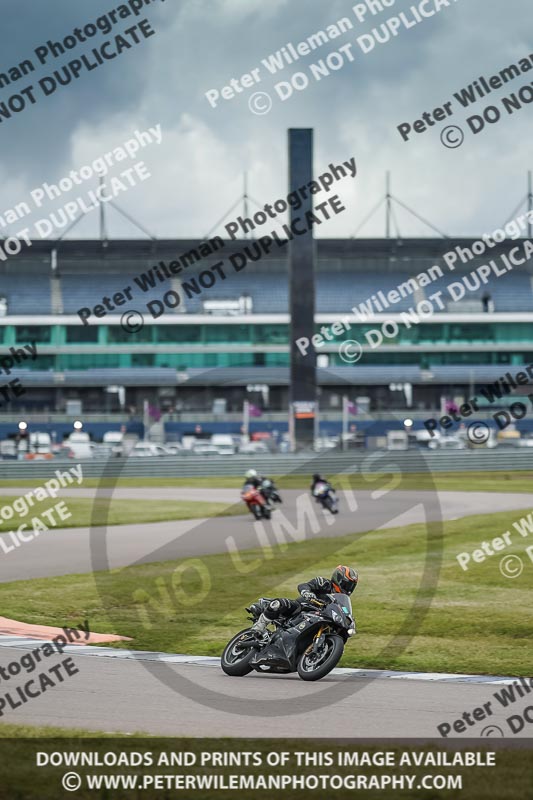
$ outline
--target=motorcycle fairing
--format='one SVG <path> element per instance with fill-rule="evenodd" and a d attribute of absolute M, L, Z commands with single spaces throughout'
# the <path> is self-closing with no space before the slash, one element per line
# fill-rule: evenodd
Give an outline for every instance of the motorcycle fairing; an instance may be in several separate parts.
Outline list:
<path fill-rule="evenodd" d="M 291 628 L 286 629 L 279 629 L 273 636 L 269 644 L 255 654 L 249 664 L 254 668 L 265 666 L 285 668 L 295 672 L 298 656 L 301 651 L 301 641 L 303 637 L 311 641 L 313 629 L 317 629 L 321 621 L 314 615 L 300 614 L 292 622 Z"/>

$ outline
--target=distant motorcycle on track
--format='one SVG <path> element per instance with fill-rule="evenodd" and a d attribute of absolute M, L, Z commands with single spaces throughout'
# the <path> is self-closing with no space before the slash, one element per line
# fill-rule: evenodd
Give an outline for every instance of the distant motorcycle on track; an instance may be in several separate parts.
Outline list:
<path fill-rule="evenodd" d="M 332 485 L 325 481 L 321 481 L 316 484 L 312 492 L 315 498 L 322 506 L 324 508 L 328 510 L 334 515 L 338 513 L 338 500 Z"/>
<path fill-rule="evenodd" d="M 272 502 L 282 504 L 282 499 L 273 481 L 266 478 L 261 481 L 260 490 L 263 495 L 268 503 Z"/>
<path fill-rule="evenodd" d="M 256 520 L 267 519 L 268 521 L 271 517 L 272 510 L 263 494 L 261 490 L 252 484 L 245 484 L 241 492 L 241 497 Z"/>

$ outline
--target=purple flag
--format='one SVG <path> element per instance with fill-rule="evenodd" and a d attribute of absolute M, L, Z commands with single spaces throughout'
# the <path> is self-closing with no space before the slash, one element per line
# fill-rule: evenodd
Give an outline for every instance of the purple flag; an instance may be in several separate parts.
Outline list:
<path fill-rule="evenodd" d="M 161 418 L 161 413 L 160 409 L 150 404 L 148 406 L 148 414 L 150 418 L 154 420 L 154 422 L 159 422 Z"/>
<path fill-rule="evenodd" d="M 451 414 L 457 414 L 459 410 L 458 406 L 452 401 L 446 401 L 445 406 L 446 413 Z"/>

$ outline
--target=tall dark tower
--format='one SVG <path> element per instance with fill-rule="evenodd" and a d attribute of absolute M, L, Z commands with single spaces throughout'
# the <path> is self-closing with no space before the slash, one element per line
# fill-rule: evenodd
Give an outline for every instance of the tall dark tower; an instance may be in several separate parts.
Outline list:
<path fill-rule="evenodd" d="M 296 449 L 309 448 L 313 444 L 317 411 L 316 364 L 316 355 L 313 348 L 304 356 L 295 345 L 295 341 L 303 336 L 309 339 L 314 335 L 315 292 L 315 272 L 316 252 L 312 227 L 306 235 L 296 235 L 289 243 L 288 249 L 289 265 L 290 321 L 290 384 L 289 395 L 291 428 Z M 289 191 L 295 191 L 313 180 L 313 129 L 289 129 Z M 291 222 L 313 210 L 312 199 L 310 194 L 297 211 L 291 207 L 290 216 Z"/>

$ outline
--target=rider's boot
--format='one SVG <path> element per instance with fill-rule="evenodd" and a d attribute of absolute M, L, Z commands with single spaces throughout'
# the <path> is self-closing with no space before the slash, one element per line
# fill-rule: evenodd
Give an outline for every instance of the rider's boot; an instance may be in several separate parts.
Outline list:
<path fill-rule="evenodd" d="M 265 633 L 267 627 L 270 621 L 266 617 L 264 613 L 262 613 L 258 619 L 251 627 L 251 629 L 259 633 Z"/>

